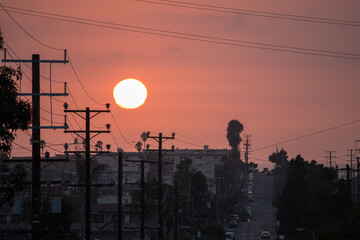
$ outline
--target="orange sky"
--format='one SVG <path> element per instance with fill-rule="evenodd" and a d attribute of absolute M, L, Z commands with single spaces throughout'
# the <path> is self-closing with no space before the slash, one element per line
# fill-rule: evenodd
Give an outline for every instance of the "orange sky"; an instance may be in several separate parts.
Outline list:
<path fill-rule="evenodd" d="M 245 133 L 252 134 L 253 149 L 360 119 L 360 83 L 359 79 L 360 61 L 345 59 L 314 56 L 216 44 L 164 37 L 119 30 L 102 28 L 11 13 L 14 18 L 30 33 L 39 40 L 56 48 L 67 49 L 77 72 L 86 89 L 97 102 L 113 104 L 111 109 L 124 135 L 131 144 L 126 143 L 117 129 L 110 115 L 103 114 L 92 121 L 95 127 L 110 123 L 118 145 L 126 151 L 134 151 L 132 141 L 138 141 L 142 131 L 162 132 L 170 135 L 173 131 L 179 133 L 176 138 L 193 144 L 176 141 L 169 143 L 181 148 L 199 148 L 205 143 L 214 148 L 227 148 L 226 130 L 227 124 L 231 119 L 237 119 L 244 124 Z M 77 17 L 170 31 L 273 44 L 360 54 L 360 27 L 303 22 L 199 10 L 151 4 L 134 0 L 110 1 L 1 1 L 2 5 Z M 295 1 L 275 1 L 209 0 L 195 1 L 183 0 L 189 2 L 261 11 L 360 21 L 360 1 L 317 0 Z M 318 135 L 281 145 L 286 149 L 291 157 L 301 154 L 308 160 L 324 161 L 325 151 L 335 149 L 337 157 L 345 155 L 346 149 L 354 148 L 356 139 L 360 139 L 360 122 Z M 63 52 L 48 49 L 36 42 L 24 33 L 7 15 L 4 11 L 0 11 L 0 22 L 5 40 L 22 59 L 31 59 L 31 54 L 39 53 L 41 59 L 63 59 Z M 143 106 L 134 110 L 124 110 L 115 105 L 112 95 L 113 87 L 124 78 L 136 78 L 143 82 L 148 90 L 148 98 Z M 103 109 L 86 96 L 69 65 L 53 64 L 52 78 L 58 81 L 67 81 L 79 108 Z M 44 130 L 41 137 L 48 143 L 59 144 L 73 141 L 71 135 L 66 135 L 60 130 Z M 254 152 L 252 157 L 265 160 L 275 147 Z M 30 150 L 29 137 L 19 132 L 16 142 Z M 112 145 L 115 151 L 116 146 L 110 134 L 95 138 Z M 14 147 L 13 156 L 30 155 L 29 151 Z M 41 64 L 42 75 L 49 76 L 49 64 Z M 62 114 L 62 103 L 54 102 L 54 112 Z M 49 82 L 42 78 L 42 89 L 48 92 Z M 42 98 L 42 108 L 49 110 L 48 99 Z M 22 89 L 30 91 L 29 81 L 24 80 Z M 71 109 L 75 108 L 72 98 L 66 97 Z M 343 165 L 347 158 L 341 157 L 336 162 Z M 62 85 L 54 84 L 56 91 L 62 91 Z M 54 116 L 54 121 L 63 122 L 62 117 Z M 42 112 L 43 118 L 50 119 L 50 114 Z M 76 126 L 73 117 L 68 116 L 72 125 Z M 62 146 L 51 145 L 55 149 L 62 150 Z M 31 76 L 29 68 L 22 68 Z M 54 149 L 47 149 L 54 156 Z M 42 124 L 47 126 L 46 120 L 42 119 Z M 77 118 L 78 122 L 84 126 L 82 120 Z"/>

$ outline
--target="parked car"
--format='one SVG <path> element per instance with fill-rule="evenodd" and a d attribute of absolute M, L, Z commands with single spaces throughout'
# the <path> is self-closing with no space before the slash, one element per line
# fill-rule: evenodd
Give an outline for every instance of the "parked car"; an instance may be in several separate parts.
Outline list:
<path fill-rule="evenodd" d="M 248 201 L 252 202 L 250 201 L 253 201 L 253 195 L 252 194 L 248 194 L 248 199 L 247 197 Z"/>
<path fill-rule="evenodd" d="M 270 232 L 266 231 L 262 231 L 261 235 L 261 239 L 270 239 Z"/>
<path fill-rule="evenodd" d="M 228 227 L 231 228 L 236 228 L 237 226 L 237 221 L 235 220 L 230 220 L 229 223 Z"/>
<path fill-rule="evenodd" d="M 249 215 L 251 216 L 252 214 L 252 208 L 251 207 L 247 207 L 247 209 L 246 209 Z"/>
<path fill-rule="evenodd" d="M 231 220 L 235 220 L 238 224 L 239 223 L 240 219 L 238 214 L 231 214 L 229 219 Z"/>
<path fill-rule="evenodd" d="M 235 240 L 235 233 L 233 232 L 225 232 L 225 240 Z"/>

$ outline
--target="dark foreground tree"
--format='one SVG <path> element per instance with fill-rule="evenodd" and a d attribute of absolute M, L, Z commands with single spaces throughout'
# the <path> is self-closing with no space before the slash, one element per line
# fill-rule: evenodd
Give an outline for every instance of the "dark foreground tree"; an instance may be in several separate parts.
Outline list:
<path fill-rule="evenodd" d="M 19 129 L 26 130 L 31 120 L 31 106 L 29 102 L 26 102 L 18 98 L 19 94 L 17 87 L 16 79 L 21 78 L 22 74 L 21 70 L 19 69 L 16 70 L 10 67 L 5 66 L 0 66 L 0 123 L 1 124 L 0 131 L 1 142 L 0 143 L 0 151 L 1 155 L 9 155 L 11 151 L 12 142 L 15 140 L 16 132 Z M 0 52 L 3 48 L 3 40 L 2 33 L 0 27 Z"/>
<path fill-rule="evenodd" d="M 23 166 L 19 165 L 12 169 L 2 162 L 2 159 L 7 158 L 11 153 L 12 143 L 15 139 L 17 130 L 19 129 L 26 130 L 31 120 L 31 108 L 30 103 L 18 99 L 19 92 L 17 88 L 16 79 L 21 78 L 21 73 L 20 69 L 16 70 L 10 67 L 2 66 L 0 68 L 0 205 L 7 203 L 11 203 L 15 194 L 22 191 L 26 186 L 24 183 L 24 179 L 26 175 L 26 172 Z M 3 40 L 0 27 L 0 51 L 3 47 Z"/>
<path fill-rule="evenodd" d="M 326 168 L 321 164 L 317 164 L 316 161 L 306 162 L 300 155 L 293 159 L 289 163 L 285 186 L 275 202 L 277 209 L 277 217 L 280 222 L 280 226 L 278 230 L 278 234 L 284 234 L 286 238 L 291 240 L 300 239 L 305 239 L 307 233 L 303 232 L 297 232 L 295 228 L 305 228 L 313 230 L 315 233 L 320 229 L 322 225 L 336 219 L 347 209 L 351 206 L 351 199 L 344 186 L 344 182 L 337 183 L 337 175 L 333 168 Z M 338 238 L 341 239 L 349 239 L 347 238 Z"/>

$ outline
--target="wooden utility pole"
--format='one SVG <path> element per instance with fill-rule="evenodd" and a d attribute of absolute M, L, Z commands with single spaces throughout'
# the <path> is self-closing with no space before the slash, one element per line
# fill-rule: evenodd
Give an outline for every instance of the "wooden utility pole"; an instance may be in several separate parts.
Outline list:
<path fill-rule="evenodd" d="M 330 169 L 332 166 L 332 158 L 336 158 L 331 154 L 336 152 L 334 151 L 327 151 L 325 152 L 329 154 L 329 156 L 325 156 L 326 159 L 329 159 Z"/>
<path fill-rule="evenodd" d="M 141 226 L 140 239 L 143 240 L 145 239 L 145 193 L 144 195 L 145 190 L 144 169 L 144 157 L 142 157 L 141 162 Z"/>
<path fill-rule="evenodd" d="M 359 169 L 360 165 L 359 161 L 360 157 L 357 157 L 357 199 L 359 203 L 360 191 L 360 171 Z"/>
<path fill-rule="evenodd" d="M 174 218 L 175 226 L 175 233 L 174 240 L 178 240 L 178 183 L 176 179 L 174 183 L 175 196 L 174 207 L 175 208 L 174 210 L 174 214 L 175 220 Z"/>
<path fill-rule="evenodd" d="M 64 106 L 65 108 L 64 112 L 70 112 L 75 113 L 79 116 L 85 120 L 85 130 L 73 130 L 71 131 L 65 130 L 65 133 L 74 133 L 85 140 L 85 151 L 66 151 L 66 153 L 85 153 L 85 187 L 86 191 L 85 196 L 85 239 L 90 240 L 91 224 L 90 220 L 91 216 L 91 201 L 90 196 L 91 188 L 90 169 L 91 153 L 95 153 L 97 155 L 101 153 L 107 153 L 110 151 L 90 151 L 90 140 L 94 137 L 101 133 L 110 133 L 109 128 L 110 130 L 110 125 L 106 124 L 107 130 L 103 131 L 94 131 L 90 130 L 90 120 L 94 117 L 100 113 L 106 112 L 110 112 L 109 108 L 110 104 L 106 104 L 107 110 L 90 110 L 88 106 L 85 110 L 68 110 L 67 108 L 68 106 L 65 102 Z M 78 134 L 80 133 L 85 133 L 85 138 Z M 84 117 L 78 113 L 85 113 L 85 117 Z M 95 135 L 91 137 L 90 134 L 95 132 Z M 95 113 L 92 115 L 91 117 L 91 113 Z"/>
<path fill-rule="evenodd" d="M 244 158 L 246 167 L 248 167 L 248 163 L 249 149 L 251 145 L 250 140 L 251 135 L 247 134 L 245 136 L 246 139 L 245 142 L 244 146 L 245 144 L 245 151 Z"/>
<path fill-rule="evenodd" d="M 69 63 L 66 59 L 66 49 L 64 52 L 64 60 L 40 60 L 40 54 L 33 54 L 31 60 L 11 59 L 6 59 L 6 47 L 4 50 L 4 58 L 1 62 L 13 62 L 17 63 L 26 62 L 32 62 L 32 93 L 20 93 L 19 96 L 32 96 L 32 126 L 28 128 L 32 128 L 32 140 L 31 138 L 32 146 L 32 215 L 31 219 L 32 231 L 32 239 L 37 240 L 41 238 L 41 206 L 42 202 L 41 187 L 41 143 L 40 145 L 41 138 L 40 129 L 52 129 L 67 128 L 66 123 L 62 126 L 41 126 L 40 121 L 40 96 L 67 96 L 66 89 L 66 82 L 65 84 L 65 93 L 40 93 L 40 63 Z M 51 78 L 50 83 L 51 85 Z"/>
<path fill-rule="evenodd" d="M 166 150 L 162 150 L 162 145 L 163 141 L 170 139 L 174 139 L 175 135 L 175 133 L 173 133 L 171 137 L 164 137 L 160 132 L 158 136 L 150 136 L 150 132 L 147 132 L 147 138 L 151 138 L 157 141 L 158 143 L 158 193 L 158 213 L 159 233 L 159 240 L 163 240 L 163 229 L 162 210 L 163 202 L 162 183 L 162 152 Z M 172 152 L 174 149 L 173 147 Z"/>
<path fill-rule="evenodd" d="M 117 211 L 118 217 L 118 240 L 122 240 L 122 200 L 122 192 L 123 192 L 122 188 L 123 168 L 123 160 L 122 154 L 121 150 L 118 154 L 118 213 Z"/>
<path fill-rule="evenodd" d="M 41 176 L 40 172 L 41 168 L 40 159 L 41 156 L 40 149 L 40 94 L 40 57 L 38 54 L 32 56 L 32 94 L 33 92 L 32 101 L 32 127 L 33 125 L 32 134 L 32 197 L 32 223 L 33 239 L 41 239 L 40 233 L 41 225 L 40 226 L 41 212 Z"/>

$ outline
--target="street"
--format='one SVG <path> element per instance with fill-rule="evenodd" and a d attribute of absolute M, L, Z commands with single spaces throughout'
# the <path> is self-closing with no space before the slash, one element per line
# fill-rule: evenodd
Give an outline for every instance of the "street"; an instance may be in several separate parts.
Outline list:
<path fill-rule="evenodd" d="M 260 239 L 260 235 L 262 231 L 269 231 L 271 234 L 271 239 L 276 239 L 275 225 L 276 221 L 275 214 L 275 209 L 272 205 L 273 178 L 272 176 L 268 176 L 263 173 L 255 172 L 255 178 L 253 192 L 254 198 L 253 202 L 247 202 L 245 207 L 251 207 L 252 211 L 252 218 L 251 222 L 240 222 L 235 230 L 236 238 L 242 240 L 254 240 Z"/>

